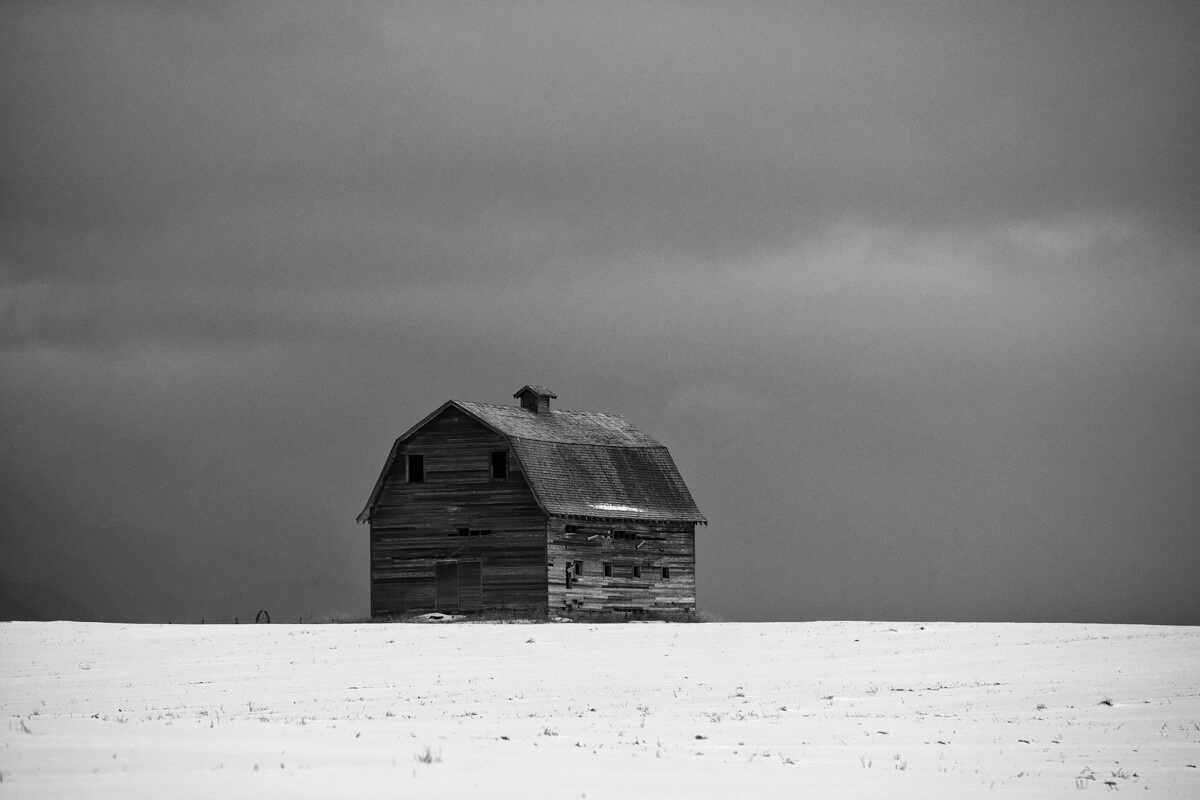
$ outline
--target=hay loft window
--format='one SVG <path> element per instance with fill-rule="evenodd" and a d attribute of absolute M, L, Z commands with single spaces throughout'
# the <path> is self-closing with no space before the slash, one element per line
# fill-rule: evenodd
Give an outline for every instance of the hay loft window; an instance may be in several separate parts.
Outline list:
<path fill-rule="evenodd" d="M 611 530 L 611 537 L 615 540 L 636 540 L 639 538 L 637 534 L 631 531 L 619 530 Z"/>
<path fill-rule="evenodd" d="M 506 480 L 508 476 L 508 455 L 507 451 L 497 451 L 491 453 L 491 476 L 492 480 Z"/>
<path fill-rule="evenodd" d="M 407 481 L 410 483 L 421 483 L 425 482 L 425 462 L 423 454 L 407 454 Z"/>
<path fill-rule="evenodd" d="M 492 534 L 492 530 L 488 529 L 479 529 L 459 528 L 454 531 L 450 532 L 448 536 L 455 537 L 470 537 L 489 536 Z"/>
<path fill-rule="evenodd" d="M 613 565 L 608 563 L 603 565 L 603 576 L 609 578 L 613 577 Z"/>
<path fill-rule="evenodd" d="M 578 525 L 570 524 L 565 524 L 565 533 L 577 533 L 581 531 Z"/>
<path fill-rule="evenodd" d="M 663 566 L 661 569 L 661 576 L 663 580 L 670 580 L 670 566 Z"/>

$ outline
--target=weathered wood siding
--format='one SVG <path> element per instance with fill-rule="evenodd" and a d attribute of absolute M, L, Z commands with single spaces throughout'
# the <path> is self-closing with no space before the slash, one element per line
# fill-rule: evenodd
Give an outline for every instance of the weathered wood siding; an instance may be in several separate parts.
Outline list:
<path fill-rule="evenodd" d="M 550 610 L 596 612 L 618 609 L 671 612 L 695 612 L 696 602 L 694 523 L 645 523 L 629 521 L 589 522 L 555 517 L 548 522 L 547 578 Z M 582 562 L 582 574 L 572 574 L 568 589 L 567 569 L 577 561 Z M 635 539 L 613 537 L 614 530 L 639 537 Z M 604 564 L 612 565 L 612 576 L 604 576 Z M 633 577 L 634 566 L 641 568 L 641 577 Z M 669 579 L 661 577 L 664 566 L 669 570 Z"/>
<path fill-rule="evenodd" d="M 507 450 L 507 441 L 455 408 L 448 408 L 402 444 L 371 513 L 371 607 L 373 616 L 434 609 L 437 596 L 435 574 L 438 561 L 479 562 L 483 598 L 477 599 L 478 589 L 464 596 L 464 607 L 505 608 L 531 608 L 547 605 L 546 566 L 546 521 L 515 459 L 510 456 L 508 476 L 506 480 L 492 480 L 491 452 Z M 424 455 L 425 482 L 407 483 L 406 471 L 408 454 Z M 461 537 L 456 535 L 460 528 L 491 531 L 489 535 Z"/>

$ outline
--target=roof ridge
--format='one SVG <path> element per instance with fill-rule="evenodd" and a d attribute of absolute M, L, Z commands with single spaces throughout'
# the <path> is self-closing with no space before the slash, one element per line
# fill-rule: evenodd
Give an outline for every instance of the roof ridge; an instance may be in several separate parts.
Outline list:
<path fill-rule="evenodd" d="M 533 441 L 575 447 L 596 447 L 630 449 L 669 449 L 660 442 L 649 444 L 615 443 L 577 442 L 567 442 L 551 439 L 545 439 L 526 436 L 520 436 L 502 432 L 502 435 L 510 439 L 520 441 Z M 653 438 L 644 434 L 648 438 Z"/>
<path fill-rule="evenodd" d="M 478 418 L 498 433 L 511 438 L 560 444 L 597 445 L 619 448 L 642 449 L 649 447 L 664 446 L 656 438 L 640 430 L 622 415 L 608 413 L 563 409 L 535 412 L 515 406 L 463 401 L 449 401 L 465 412 Z"/>
<path fill-rule="evenodd" d="M 571 414 L 612 417 L 619 418 L 628 422 L 627 418 L 623 415 L 610 412 L 579 410 L 581 409 L 553 408 L 537 413 L 544 414 Z M 493 403 L 478 401 L 464 401 L 454 400 L 455 403 L 487 407 L 519 412 L 526 411 L 519 406 L 509 404 Z"/>

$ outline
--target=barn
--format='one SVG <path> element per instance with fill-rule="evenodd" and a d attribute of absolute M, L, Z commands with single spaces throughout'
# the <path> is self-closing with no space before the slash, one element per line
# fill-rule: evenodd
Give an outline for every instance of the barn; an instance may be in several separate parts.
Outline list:
<path fill-rule="evenodd" d="M 696 609 L 695 526 L 706 524 L 666 447 L 617 415 L 550 408 L 557 395 L 542 386 L 525 385 L 514 396 L 517 406 L 448 400 L 395 441 L 358 522 L 370 525 L 371 614 L 377 618 L 422 611 L 469 612 L 489 609 L 580 614 L 612 612 L 690 614 Z"/>

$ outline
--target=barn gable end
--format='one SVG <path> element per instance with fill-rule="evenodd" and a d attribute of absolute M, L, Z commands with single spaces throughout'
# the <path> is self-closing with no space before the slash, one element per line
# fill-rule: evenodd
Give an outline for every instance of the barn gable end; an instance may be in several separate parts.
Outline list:
<path fill-rule="evenodd" d="M 517 464 L 512 464 L 503 479 L 492 479 L 492 453 L 509 453 L 506 439 L 455 407 L 448 404 L 396 442 L 370 508 L 371 540 L 371 604 L 373 617 L 419 610 L 459 611 L 486 608 L 533 608 L 546 606 L 544 514 L 538 506 Z M 424 463 L 423 482 L 409 482 L 408 456 L 420 456 Z"/>

